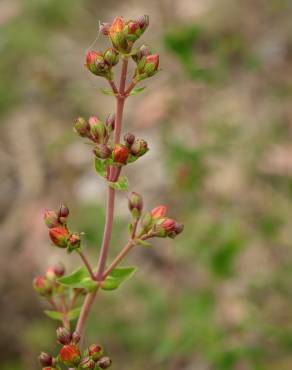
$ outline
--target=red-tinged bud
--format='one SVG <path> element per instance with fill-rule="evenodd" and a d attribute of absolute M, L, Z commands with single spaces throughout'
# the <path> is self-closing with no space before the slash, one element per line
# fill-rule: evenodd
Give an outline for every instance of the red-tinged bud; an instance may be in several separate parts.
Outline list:
<path fill-rule="evenodd" d="M 64 345 L 66 344 L 70 344 L 70 343 L 72 339 L 72 335 L 70 331 L 67 328 L 63 327 L 58 327 L 56 331 L 57 339 L 59 343 Z"/>
<path fill-rule="evenodd" d="M 106 127 L 109 134 L 114 130 L 115 126 L 115 114 L 109 114 L 106 120 Z"/>
<path fill-rule="evenodd" d="M 46 367 L 42 368 L 42 370 L 59 370 L 57 368 L 53 367 Z"/>
<path fill-rule="evenodd" d="M 102 369 L 106 369 L 110 367 L 112 363 L 111 359 L 108 357 L 105 356 L 103 357 L 97 361 L 97 365 Z"/>
<path fill-rule="evenodd" d="M 126 145 L 129 147 L 133 144 L 135 140 L 135 136 L 134 135 L 130 133 L 126 133 L 124 136 L 124 140 Z"/>
<path fill-rule="evenodd" d="M 69 232 L 67 228 L 63 227 L 54 227 L 49 230 L 49 234 L 50 238 L 54 245 L 55 245 L 61 248 L 66 248 L 68 243 L 69 236 Z"/>
<path fill-rule="evenodd" d="M 129 210 L 131 211 L 133 218 L 138 219 L 141 217 L 141 213 L 143 208 L 143 199 L 141 195 L 135 192 L 132 192 L 129 198 L 128 202 Z"/>
<path fill-rule="evenodd" d="M 95 361 L 99 360 L 102 356 L 104 352 L 103 347 L 101 345 L 97 344 L 93 344 L 89 346 L 88 351 L 88 355 Z"/>
<path fill-rule="evenodd" d="M 131 21 L 128 21 L 125 27 L 125 31 L 126 39 L 131 42 L 133 43 L 134 42 L 142 35 L 142 31 L 141 31 L 139 23 L 135 21 L 129 20 Z"/>
<path fill-rule="evenodd" d="M 169 232 L 168 236 L 172 238 L 174 238 L 183 231 L 184 227 L 184 225 L 180 223 L 176 222 L 174 228 L 173 226 L 173 230 L 170 232 Z"/>
<path fill-rule="evenodd" d="M 142 15 L 144 16 L 140 16 L 136 19 L 136 23 L 137 21 L 139 25 L 142 32 L 143 32 L 148 28 L 149 24 L 149 16 L 147 15 Z"/>
<path fill-rule="evenodd" d="M 166 214 L 167 210 L 166 206 L 162 205 L 161 205 L 157 207 L 156 207 L 151 210 L 151 215 L 153 220 L 158 219 L 164 217 Z"/>
<path fill-rule="evenodd" d="M 112 152 L 108 146 L 104 144 L 97 144 L 93 150 L 93 152 L 96 156 L 97 157 L 101 159 L 106 159 L 110 157 Z"/>
<path fill-rule="evenodd" d="M 116 144 L 113 151 L 113 159 L 116 163 L 125 164 L 126 164 L 129 154 L 129 152 L 126 146 L 120 144 Z"/>
<path fill-rule="evenodd" d="M 154 231 L 156 236 L 160 237 L 164 237 L 168 236 L 169 237 L 174 238 L 180 233 L 183 231 L 183 225 L 178 223 L 174 220 L 169 218 L 164 218 L 157 221 L 154 227 Z"/>
<path fill-rule="evenodd" d="M 145 57 L 143 57 L 137 64 L 137 68 L 136 72 L 135 79 L 137 82 L 154 75 L 157 73 L 159 65 L 159 55 L 157 54 L 152 54 Z"/>
<path fill-rule="evenodd" d="M 46 273 L 46 278 L 51 281 L 55 280 L 56 279 L 55 270 L 54 272 L 54 268 L 55 267 L 51 266 L 47 268 Z"/>
<path fill-rule="evenodd" d="M 39 361 L 42 366 L 52 366 L 53 364 L 53 359 L 51 355 L 47 353 L 43 352 L 42 351 L 39 357 Z"/>
<path fill-rule="evenodd" d="M 81 338 L 80 334 L 76 331 L 74 333 L 73 331 L 72 338 L 72 343 L 74 344 L 78 344 Z"/>
<path fill-rule="evenodd" d="M 46 296 L 51 295 L 52 291 L 52 285 L 50 281 L 44 276 L 39 276 L 33 279 L 33 287 L 36 292 L 40 295 L 42 296 Z"/>
<path fill-rule="evenodd" d="M 109 32 L 109 36 L 115 49 L 122 53 L 127 53 L 131 50 L 131 46 L 128 42 L 126 38 L 125 31 L 125 27 L 126 25 L 124 19 L 121 17 L 116 17 L 112 23 Z"/>
<path fill-rule="evenodd" d="M 146 141 L 142 139 L 136 139 L 130 148 L 130 153 L 137 157 L 141 157 L 142 156 L 149 150 L 148 145 Z"/>
<path fill-rule="evenodd" d="M 133 56 L 132 54 L 132 59 L 137 63 L 144 57 L 151 55 L 151 51 L 150 47 L 146 45 L 142 45 L 137 51 Z"/>
<path fill-rule="evenodd" d="M 160 226 L 164 228 L 167 232 L 170 232 L 174 230 L 176 226 L 176 221 L 170 218 L 167 218 L 161 222 Z"/>
<path fill-rule="evenodd" d="M 57 277 L 62 277 L 65 273 L 65 265 L 64 267 L 63 263 L 60 262 L 58 263 L 53 266 L 54 272 Z"/>
<path fill-rule="evenodd" d="M 80 369 L 95 369 L 95 361 L 89 357 L 85 357 L 81 362 L 79 366 Z"/>
<path fill-rule="evenodd" d="M 99 31 L 105 36 L 108 36 L 109 34 L 110 29 L 111 25 L 110 23 L 101 23 L 99 27 Z"/>
<path fill-rule="evenodd" d="M 59 210 L 58 215 L 61 219 L 61 217 L 63 218 L 67 218 L 69 214 L 69 210 L 67 206 L 65 205 L 61 205 Z"/>
<path fill-rule="evenodd" d="M 105 62 L 111 67 L 115 66 L 119 61 L 119 53 L 113 48 L 109 48 L 107 49 L 106 49 L 103 55 Z"/>
<path fill-rule="evenodd" d="M 89 137 L 90 135 L 90 128 L 89 124 L 84 118 L 80 117 L 76 119 L 74 125 L 74 131 L 80 135 L 82 137 Z"/>
<path fill-rule="evenodd" d="M 92 50 L 87 52 L 86 57 L 86 67 L 94 74 L 98 76 L 104 77 L 108 79 L 111 78 L 111 72 L 109 67 L 108 64 L 106 64 L 102 54 L 99 53 L 95 51 Z"/>
<path fill-rule="evenodd" d="M 94 141 L 99 143 L 103 143 L 106 135 L 106 128 L 103 122 L 101 122 L 96 116 L 92 116 L 89 118 L 90 132 Z"/>
<path fill-rule="evenodd" d="M 81 353 L 79 349 L 76 345 L 70 344 L 68 345 L 64 345 L 61 349 L 59 353 L 59 358 L 62 363 L 69 367 L 77 367 L 79 364 L 81 360 Z"/>
<path fill-rule="evenodd" d="M 44 221 L 47 227 L 49 228 L 53 228 L 59 225 L 59 223 L 58 216 L 56 212 L 51 210 L 45 210 L 44 217 Z"/>
<path fill-rule="evenodd" d="M 71 251 L 79 249 L 81 244 L 81 239 L 80 234 L 76 233 L 74 233 L 70 235 L 68 241 L 68 251 L 71 252 Z"/>

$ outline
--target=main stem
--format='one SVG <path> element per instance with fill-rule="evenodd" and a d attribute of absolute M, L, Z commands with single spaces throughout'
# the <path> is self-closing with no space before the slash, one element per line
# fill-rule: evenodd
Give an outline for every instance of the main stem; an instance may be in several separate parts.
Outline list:
<path fill-rule="evenodd" d="M 108 197 L 106 215 L 106 220 L 105 224 L 102 244 L 98 264 L 97 272 L 95 276 L 97 281 L 101 281 L 105 267 L 112 230 L 113 218 L 114 213 L 115 191 L 112 187 L 108 187 Z M 119 93 L 116 98 L 116 114 L 114 138 L 115 144 L 120 142 L 121 129 L 122 125 L 123 112 L 125 100 L 125 89 L 128 65 L 128 59 L 123 59 L 119 89 Z M 82 336 L 84 331 L 85 324 L 89 314 L 92 305 L 95 299 L 97 293 L 97 289 L 95 292 L 88 293 L 84 301 L 82 308 L 76 327 L 76 331 Z M 115 173 L 114 168 L 112 168 L 110 172 L 110 180 L 114 179 Z"/>

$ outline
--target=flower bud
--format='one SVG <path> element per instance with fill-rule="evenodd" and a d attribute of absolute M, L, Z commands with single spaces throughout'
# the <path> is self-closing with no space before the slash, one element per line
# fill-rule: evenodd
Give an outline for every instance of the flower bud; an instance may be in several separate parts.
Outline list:
<path fill-rule="evenodd" d="M 112 362 L 110 358 L 105 356 L 103 357 L 102 358 L 98 360 L 97 365 L 102 369 L 106 369 L 110 367 Z"/>
<path fill-rule="evenodd" d="M 65 205 L 61 205 L 58 213 L 59 218 L 67 218 L 69 214 L 69 210 L 67 206 Z"/>
<path fill-rule="evenodd" d="M 147 15 L 142 15 L 144 16 L 140 16 L 136 19 L 136 23 L 137 21 L 142 32 L 143 32 L 148 28 L 149 24 L 149 16 Z"/>
<path fill-rule="evenodd" d="M 132 59 L 137 63 L 144 57 L 145 57 L 151 54 L 151 50 L 150 47 L 144 44 L 144 45 L 141 46 L 133 56 L 132 54 Z"/>
<path fill-rule="evenodd" d="M 108 36 L 109 34 L 109 32 L 111 25 L 110 23 L 101 23 L 99 27 L 99 31 L 105 36 Z"/>
<path fill-rule="evenodd" d="M 135 140 L 135 136 L 134 135 L 130 133 L 126 133 L 124 136 L 124 140 L 126 145 L 129 147 L 133 144 Z"/>
<path fill-rule="evenodd" d="M 109 36 L 115 49 L 122 53 L 129 53 L 131 49 L 131 46 L 128 42 L 126 38 L 125 31 L 125 22 L 123 18 L 119 16 L 115 18 L 110 27 L 109 32 Z"/>
<path fill-rule="evenodd" d="M 80 369 L 95 369 L 95 364 L 94 360 L 89 357 L 85 357 L 81 362 L 79 366 Z"/>
<path fill-rule="evenodd" d="M 131 20 L 129 21 L 128 21 L 125 27 L 125 35 L 127 40 L 133 43 L 134 42 L 142 35 L 142 31 L 141 31 L 139 23 L 137 21 L 133 21 Z"/>
<path fill-rule="evenodd" d="M 90 132 L 89 131 L 90 127 L 88 123 L 84 118 L 80 117 L 75 120 L 74 127 L 75 132 L 79 134 L 82 137 L 89 137 Z"/>
<path fill-rule="evenodd" d="M 93 150 L 93 152 L 95 155 L 97 157 L 101 159 L 106 159 L 110 157 L 112 152 L 108 146 L 104 144 L 97 144 Z"/>
<path fill-rule="evenodd" d="M 53 364 L 53 359 L 51 355 L 47 353 L 43 352 L 42 351 L 39 357 L 39 361 L 42 366 L 52 366 Z"/>
<path fill-rule="evenodd" d="M 149 77 L 153 76 L 157 72 L 159 64 L 159 55 L 157 54 L 152 54 L 142 58 L 137 64 L 137 67 L 135 79 L 137 82 Z"/>
<path fill-rule="evenodd" d="M 146 212 L 141 221 L 141 227 L 143 232 L 145 232 L 149 231 L 152 225 L 152 217 L 150 212 Z"/>
<path fill-rule="evenodd" d="M 88 351 L 88 355 L 95 361 L 99 360 L 102 356 L 104 351 L 102 346 L 98 344 L 93 344 L 89 346 Z"/>
<path fill-rule="evenodd" d="M 168 233 L 168 236 L 172 238 L 174 238 L 183 231 L 184 227 L 184 225 L 180 223 L 176 222 L 174 228 L 173 226 L 173 230 Z"/>
<path fill-rule="evenodd" d="M 67 228 L 63 227 L 59 226 L 61 227 L 56 227 L 52 228 L 49 230 L 49 234 L 50 238 L 54 245 L 55 245 L 61 248 L 66 248 L 67 246 L 69 236 L 69 232 Z"/>
<path fill-rule="evenodd" d="M 59 368 L 58 369 L 54 367 L 43 367 L 42 370 L 58 370 Z"/>
<path fill-rule="evenodd" d="M 59 225 L 59 223 L 58 216 L 56 212 L 51 210 L 45 210 L 44 217 L 44 221 L 47 227 L 49 228 L 53 228 Z"/>
<path fill-rule="evenodd" d="M 104 53 L 103 56 L 106 63 L 111 67 L 115 66 L 119 61 L 119 53 L 113 48 L 107 48 Z"/>
<path fill-rule="evenodd" d="M 151 210 L 151 215 L 152 219 L 158 219 L 164 217 L 166 214 L 167 210 L 166 206 L 161 205 L 157 207 L 156 207 Z"/>
<path fill-rule="evenodd" d="M 72 339 L 72 335 L 70 331 L 67 328 L 63 327 L 58 327 L 56 331 L 57 337 L 58 342 L 63 345 L 70 344 L 70 343 Z"/>
<path fill-rule="evenodd" d="M 68 250 L 69 252 L 80 248 L 81 243 L 81 239 L 80 234 L 76 233 L 74 233 L 70 235 L 68 241 Z"/>
<path fill-rule="evenodd" d="M 183 225 L 178 223 L 174 220 L 170 218 L 164 218 L 160 220 L 155 224 L 155 235 L 160 237 L 164 237 L 167 236 L 173 238 L 174 238 L 180 233 L 183 231 Z"/>
<path fill-rule="evenodd" d="M 106 128 L 109 133 L 110 133 L 114 130 L 115 126 L 115 114 L 109 114 L 106 120 Z"/>
<path fill-rule="evenodd" d="M 104 123 L 99 120 L 96 116 L 93 116 L 89 118 L 90 132 L 94 140 L 95 141 L 99 143 L 103 143 L 106 135 L 106 129 Z"/>
<path fill-rule="evenodd" d="M 74 344 L 78 344 L 81 338 L 80 334 L 76 331 L 74 331 L 72 335 L 72 343 Z"/>
<path fill-rule="evenodd" d="M 120 144 L 116 144 L 113 151 L 113 160 L 118 163 L 122 164 L 126 164 L 129 154 L 129 152 L 126 146 Z"/>
<path fill-rule="evenodd" d="M 95 51 L 92 50 L 87 52 L 86 57 L 86 67 L 94 74 L 98 76 L 104 77 L 108 79 L 112 78 L 111 77 L 111 72 L 109 67 L 106 63 L 103 57 L 103 55 Z"/>
<path fill-rule="evenodd" d="M 50 281 L 44 276 L 37 276 L 33 281 L 33 287 L 34 289 L 39 295 L 44 296 L 50 295 L 52 292 L 52 285 Z"/>
<path fill-rule="evenodd" d="M 59 358 L 62 363 L 69 367 L 77 367 L 79 364 L 81 360 L 81 353 L 79 349 L 76 345 L 71 344 L 68 345 L 64 345 L 61 349 L 59 353 Z"/>
<path fill-rule="evenodd" d="M 54 281 L 56 279 L 55 270 L 54 272 L 54 268 L 55 267 L 51 266 L 47 268 L 46 273 L 46 278 L 51 281 Z"/>
<path fill-rule="evenodd" d="M 128 202 L 129 210 L 131 211 L 133 218 L 138 219 L 140 218 L 143 207 L 143 199 L 141 195 L 135 192 L 132 192 L 129 198 Z"/>
<path fill-rule="evenodd" d="M 130 148 L 130 153 L 137 157 L 140 157 L 146 153 L 149 149 L 148 150 L 148 145 L 146 141 L 142 139 L 136 139 Z"/>
<path fill-rule="evenodd" d="M 65 273 L 65 265 L 64 267 L 63 263 L 59 262 L 60 263 L 55 264 L 53 267 L 54 272 L 57 277 L 62 277 Z"/>

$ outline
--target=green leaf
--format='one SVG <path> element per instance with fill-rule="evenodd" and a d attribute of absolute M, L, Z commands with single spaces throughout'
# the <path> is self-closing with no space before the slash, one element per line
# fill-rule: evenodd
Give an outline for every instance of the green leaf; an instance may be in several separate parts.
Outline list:
<path fill-rule="evenodd" d="M 100 88 L 100 91 L 105 95 L 110 95 L 115 96 L 115 94 L 112 90 L 103 88 Z"/>
<path fill-rule="evenodd" d="M 71 274 L 60 278 L 57 280 L 60 284 L 71 287 L 72 288 L 82 288 L 87 290 L 88 291 L 92 291 L 96 289 L 97 287 L 97 283 L 91 279 L 87 270 L 85 267 L 80 267 L 75 271 Z"/>
<path fill-rule="evenodd" d="M 104 290 L 115 290 L 125 281 L 131 277 L 134 273 L 136 269 L 137 268 L 131 267 L 118 267 L 120 268 L 115 268 L 107 277 L 105 281 L 102 283 L 101 288 Z"/>
<path fill-rule="evenodd" d="M 143 87 L 135 88 L 131 91 L 129 95 L 132 96 L 138 95 L 139 93 L 143 92 L 146 88 L 146 86 Z"/>
<path fill-rule="evenodd" d="M 81 310 L 82 307 L 78 307 L 74 309 L 72 309 L 72 310 L 68 312 L 68 318 L 71 322 L 72 321 L 78 318 L 80 314 Z"/>
<path fill-rule="evenodd" d="M 55 320 L 62 321 L 63 317 L 63 314 L 58 311 L 45 310 L 44 313 L 50 318 Z"/>
<path fill-rule="evenodd" d="M 141 245 L 145 247 L 149 247 L 152 245 L 150 243 L 140 239 L 136 239 L 138 240 L 136 242 Z"/>
<path fill-rule="evenodd" d="M 105 161 L 102 160 L 98 158 L 96 158 L 95 161 L 95 168 L 98 174 L 103 177 L 106 177 L 107 175 L 106 165 Z"/>
<path fill-rule="evenodd" d="M 113 188 L 113 189 L 120 190 L 127 190 L 129 186 L 129 185 L 127 177 L 123 176 L 121 176 L 117 182 L 108 182 L 109 186 Z"/>

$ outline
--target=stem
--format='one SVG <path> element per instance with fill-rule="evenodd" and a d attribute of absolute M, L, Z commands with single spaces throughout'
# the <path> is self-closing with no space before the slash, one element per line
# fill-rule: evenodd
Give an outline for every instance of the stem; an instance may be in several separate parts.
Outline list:
<path fill-rule="evenodd" d="M 96 296 L 97 292 L 97 290 L 94 292 L 88 293 L 86 297 L 85 298 L 83 306 L 75 329 L 77 333 L 81 336 L 82 336 L 84 329 L 85 323 L 87 319 L 92 305 Z"/>
<path fill-rule="evenodd" d="M 77 251 L 77 252 L 80 256 L 84 263 L 92 279 L 94 280 L 95 278 L 93 271 L 89 262 L 85 255 L 84 255 L 82 251 Z"/>
<path fill-rule="evenodd" d="M 114 81 L 112 80 L 108 80 L 109 83 L 112 89 L 115 94 L 118 94 L 118 90 Z"/>
<path fill-rule="evenodd" d="M 132 90 L 136 85 L 136 82 L 133 80 L 132 80 L 125 92 L 125 96 L 128 96 Z"/>

